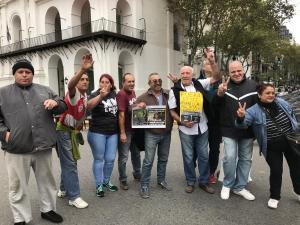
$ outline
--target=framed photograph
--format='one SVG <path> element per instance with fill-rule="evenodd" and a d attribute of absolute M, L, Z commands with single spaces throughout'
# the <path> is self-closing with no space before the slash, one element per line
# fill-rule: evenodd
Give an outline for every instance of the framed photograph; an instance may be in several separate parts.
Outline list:
<path fill-rule="evenodd" d="M 144 109 L 142 109 L 138 107 L 134 107 L 132 110 L 132 128 L 166 128 L 166 106 L 158 106 L 154 105 L 156 106 L 148 106 Z"/>

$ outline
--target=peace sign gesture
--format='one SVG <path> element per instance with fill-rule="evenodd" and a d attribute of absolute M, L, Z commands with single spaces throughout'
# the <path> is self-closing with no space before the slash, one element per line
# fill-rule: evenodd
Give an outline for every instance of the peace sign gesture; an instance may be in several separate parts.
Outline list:
<path fill-rule="evenodd" d="M 243 118 L 245 116 L 246 108 L 246 101 L 243 105 L 243 107 L 240 102 L 238 102 L 239 106 L 238 110 L 237 111 L 237 115 L 238 117 Z"/>
<path fill-rule="evenodd" d="M 230 80 L 230 77 L 226 78 L 228 79 L 226 81 L 224 77 L 222 77 L 222 83 L 219 85 L 217 95 L 219 96 L 223 96 L 224 94 L 227 90 L 228 84 Z"/>

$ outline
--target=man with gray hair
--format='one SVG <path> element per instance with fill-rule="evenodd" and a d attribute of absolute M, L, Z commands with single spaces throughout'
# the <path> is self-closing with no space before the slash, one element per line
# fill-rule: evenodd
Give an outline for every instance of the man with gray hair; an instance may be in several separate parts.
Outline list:
<path fill-rule="evenodd" d="M 193 193 L 196 180 L 196 174 L 193 160 L 194 156 L 194 149 L 196 150 L 198 163 L 199 177 L 199 187 L 206 192 L 212 194 L 214 193 L 214 189 L 209 186 L 209 174 L 210 176 L 208 157 L 208 137 L 207 116 L 210 114 L 207 112 L 208 106 L 208 97 L 205 90 L 209 87 L 210 83 L 215 82 L 215 77 L 199 80 L 193 79 L 193 67 L 185 66 L 180 69 L 180 80 L 176 82 L 169 95 L 169 99 L 168 103 L 173 119 L 176 120 L 179 127 L 179 135 L 181 143 L 185 175 L 187 183 L 185 190 L 188 193 Z M 195 92 L 199 93 L 199 102 L 204 102 L 196 109 L 199 110 L 199 115 L 190 119 L 185 119 L 180 113 L 185 100 L 181 97 L 187 92 Z"/>
<path fill-rule="evenodd" d="M 162 81 L 158 73 L 151 73 L 148 78 L 148 84 L 150 88 L 138 98 L 136 103 L 142 104 L 143 102 L 144 106 L 166 106 L 166 128 L 157 128 L 145 129 L 145 156 L 142 167 L 141 183 L 141 187 L 140 194 L 142 198 L 150 198 L 149 187 L 151 172 L 152 168 L 156 150 L 157 148 L 157 153 L 158 157 L 157 162 L 157 183 L 162 189 L 170 191 L 171 189 L 167 183 L 165 179 L 167 162 L 168 160 L 170 146 L 173 121 L 168 107 L 169 91 L 162 88 Z"/>

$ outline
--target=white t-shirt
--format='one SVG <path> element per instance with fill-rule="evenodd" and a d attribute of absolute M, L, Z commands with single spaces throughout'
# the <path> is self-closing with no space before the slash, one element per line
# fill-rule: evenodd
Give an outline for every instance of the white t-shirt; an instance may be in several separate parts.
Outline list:
<path fill-rule="evenodd" d="M 189 128 L 181 125 L 179 125 L 179 130 L 183 132 L 184 134 L 189 135 L 198 135 L 198 125 L 201 132 L 202 133 L 206 132 L 208 128 L 207 123 L 207 118 L 203 110 L 200 115 L 200 121 L 198 124 L 194 124 L 193 127 Z M 171 89 L 169 93 L 169 97 L 168 104 L 170 109 L 173 109 L 177 107 L 176 100 L 173 90 Z M 211 78 L 207 78 L 205 79 L 199 79 L 198 82 L 200 82 L 204 89 L 208 89 L 210 85 L 210 82 Z M 193 83 L 191 85 L 187 86 L 183 86 L 182 82 L 181 84 L 181 87 L 188 92 L 196 92 L 196 90 Z"/>

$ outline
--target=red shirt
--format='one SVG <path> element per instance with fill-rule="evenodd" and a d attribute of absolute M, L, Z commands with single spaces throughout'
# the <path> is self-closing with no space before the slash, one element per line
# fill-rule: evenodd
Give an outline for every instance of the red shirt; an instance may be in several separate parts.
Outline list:
<path fill-rule="evenodd" d="M 134 104 L 136 100 L 136 96 L 134 91 L 130 92 L 127 92 L 122 89 L 118 92 L 118 93 L 116 97 L 117 101 L 118 108 L 119 112 L 124 112 L 125 116 L 125 131 L 132 131 L 131 122 L 132 110 L 130 106 Z"/>

